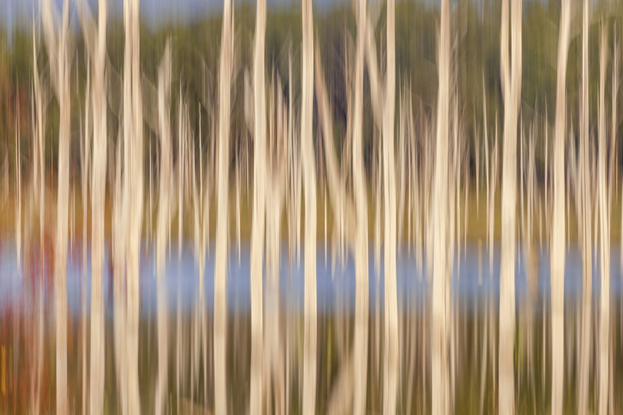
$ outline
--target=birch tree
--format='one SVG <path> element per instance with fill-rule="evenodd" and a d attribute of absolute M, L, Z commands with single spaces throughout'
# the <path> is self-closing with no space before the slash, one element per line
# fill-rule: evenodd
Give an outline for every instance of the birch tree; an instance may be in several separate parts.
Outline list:
<path fill-rule="evenodd" d="M 589 401 L 589 384 L 592 337 L 591 321 L 592 285 L 592 254 L 593 250 L 591 242 L 592 228 L 592 203 L 591 178 L 591 165 L 589 153 L 589 144 L 588 59 L 588 40 L 590 4 L 589 0 L 584 0 L 583 5 L 582 36 L 582 51 L 580 127 L 579 164 L 577 181 L 579 189 L 577 193 L 578 207 L 578 222 L 580 231 L 582 259 L 582 299 L 579 353 L 580 353 L 578 385 L 578 412 L 582 414 L 587 413 Z"/>
<path fill-rule="evenodd" d="M 123 200 L 124 223 L 128 232 L 126 251 L 126 327 L 128 411 L 133 414 L 140 414 L 140 406 L 138 370 L 139 281 L 139 262 L 143 208 L 144 179 L 143 174 L 143 115 L 140 66 L 139 11 L 139 0 L 124 0 L 125 49 L 124 54 L 123 104 L 124 179 Z"/>
<path fill-rule="evenodd" d="M 352 120 L 352 168 L 354 203 L 356 220 L 356 225 L 354 229 L 354 249 L 356 281 L 354 352 L 354 401 L 353 414 L 358 415 L 365 414 L 367 379 L 369 295 L 368 264 L 368 227 L 367 190 L 363 151 L 363 106 L 365 29 L 367 22 L 367 5 L 365 0 L 359 0 L 357 11 L 357 26 L 360 32 L 357 37 L 355 56 L 354 77 L 353 89 L 354 93 Z"/>
<path fill-rule="evenodd" d="M 599 367 L 599 389 L 598 408 L 599 414 L 605 415 L 609 413 L 609 399 L 610 345 L 610 231 L 611 227 L 610 218 L 610 197 L 606 180 L 607 169 L 606 162 L 608 147 L 606 140 L 605 86 L 606 80 L 607 50 L 607 29 L 606 25 L 602 20 L 600 33 L 599 78 L 598 137 L 598 204 L 600 223 L 600 262 L 601 278 L 599 322 L 599 351 L 598 355 Z M 613 77 L 617 75 L 613 72 Z M 616 94 L 615 89 L 612 94 Z"/>
<path fill-rule="evenodd" d="M 449 0 L 441 0 L 441 19 L 438 50 L 438 69 L 439 77 L 437 103 L 437 111 L 436 142 L 431 206 L 432 246 L 429 245 L 429 254 L 432 258 L 431 350 L 432 392 L 432 415 L 448 414 L 450 410 L 450 385 L 448 365 L 449 335 L 448 328 L 450 270 L 447 265 L 449 252 L 448 239 L 450 230 L 446 227 L 449 215 L 448 174 L 448 159 L 449 147 L 448 142 L 449 130 L 448 126 L 450 117 L 449 111 L 450 101 L 450 7 Z"/>
<path fill-rule="evenodd" d="M 366 58 L 370 82 L 371 96 L 374 118 L 380 121 L 382 132 L 382 161 L 384 229 L 384 278 L 385 284 L 384 319 L 384 352 L 383 413 L 395 413 L 396 405 L 399 355 L 396 274 L 397 216 L 397 195 L 394 138 L 396 78 L 395 15 L 395 0 L 387 0 L 386 68 L 385 79 L 381 80 L 381 76 L 377 67 L 373 25 L 367 22 L 365 30 L 366 42 Z M 376 253 L 378 258 L 380 249 L 380 194 L 378 194 L 376 211 L 377 217 L 376 231 L 377 239 Z M 377 189 L 382 181 L 377 180 Z"/>
<path fill-rule="evenodd" d="M 57 214 L 56 225 L 54 275 L 56 344 L 56 414 L 65 414 L 69 412 L 67 384 L 67 303 L 66 280 L 68 221 L 69 179 L 71 121 L 70 117 L 71 105 L 70 83 L 71 61 L 71 45 L 69 41 L 69 0 L 64 0 L 61 28 L 56 28 L 57 22 L 56 9 L 51 7 L 50 0 L 44 0 L 42 8 L 44 37 L 49 57 L 50 73 L 53 89 L 58 101 L 60 110 L 58 163 Z"/>
<path fill-rule="evenodd" d="M 384 249 L 384 260 L 385 272 L 384 276 L 385 288 L 384 314 L 385 318 L 384 335 L 384 372 L 383 411 L 385 415 L 395 413 L 398 384 L 399 358 L 397 289 L 396 282 L 396 249 L 397 239 L 396 216 L 397 212 L 396 199 L 396 174 L 394 140 L 395 100 L 396 78 L 395 14 L 395 0 L 387 0 L 387 62 L 385 110 L 383 120 L 383 145 L 384 211 L 385 218 L 384 235 L 385 242 Z"/>
<path fill-rule="evenodd" d="M 304 352 L 303 374 L 304 378 L 303 405 L 303 414 L 310 415 L 315 414 L 316 384 L 317 329 L 316 268 L 317 209 L 315 158 L 314 146 L 312 140 L 313 124 L 314 56 L 313 31 L 313 13 L 311 0 L 302 0 L 302 91 L 301 114 L 301 157 L 303 173 L 303 182 L 305 206 L 304 275 Z"/>
<path fill-rule="evenodd" d="M 560 415 L 562 411 L 563 398 L 564 364 L 564 285 L 565 259 L 565 138 L 566 116 L 566 97 L 565 84 L 569 39 L 570 13 L 570 0 L 562 0 L 559 29 L 557 67 L 556 102 L 555 131 L 553 170 L 554 179 L 553 188 L 553 207 L 550 269 L 551 291 L 551 304 L 552 368 L 552 385 L 551 406 L 553 415 Z"/>
<path fill-rule="evenodd" d="M 251 299 L 251 329 L 252 333 L 250 409 L 251 413 L 260 413 L 262 409 L 263 344 L 263 292 L 262 285 L 265 220 L 266 172 L 266 111 L 264 69 L 264 56 L 266 21 L 266 0 L 258 0 L 257 4 L 253 75 L 254 105 L 254 159 L 253 216 L 252 221 L 250 271 Z"/>
<path fill-rule="evenodd" d="M 98 23 L 96 28 L 93 18 L 87 5 L 82 0 L 79 4 L 84 36 L 91 61 L 92 81 L 92 88 L 90 109 L 93 113 L 93 167 L 91 189 L 92 215 L 91 314 L 90 366 L 90 375 L 89 414 L 99 414 L 103 410 L 104 402 L 105 354 L 104 327 L 104 309 L 102 287 L 102 277 L 104 246 L 104 226 L 107 149 L 107 139 L 106 66 L 106 35 L 108 8 L 107 0 L 99 0 Z M 83 192 L 87 192 L 84 185 Z M 85 205 L 82 212 L 86 212 Z"/>
<path fill-rule="evenodd" d="M 500 309 L 499 352 L 499 408 L 501 414 L 513 414 L 515 409 L 514 396 L 514 374 L 515 314 L 515 266 L 516 244 L 516 195 L 517 181 L 516 177 L 517 165 L 517 126 L 521 93 L 522 71 L 522 0 L 513 0 L 511 14 L 511 52 L 509 57 L 509 1 L 502 1 L 501 44 L 501 80 L 505 111 L 504 118 L 503 168 L 502 177 L 502 226 L 501 255 L 499 311 Z"/>
<path fill-rule="evenodd" d="M 158 171 L 159 179 L 159 195 L 158 212 L 156 228 L 156 263 L 158 306 L 157 312 L 158 328 L 158 376 L 155 403 L 155 414 L 163 414 L 165 403 L 166 391 L 168 383 L 168 333 L 167 296 L 164 286 L 163 275 L 166 259 L 168 236 L 170 232 L 172 193 L 172 151 L 170 117 L 171 62 L 171 54 L 170 43 L 167 43 L 164 54 L 158 70 L 158 109 L 160 154 Z"/>
<path fill-rule="evenodd" d="M 338 165 L 333 139 L 333 126 L 329 104 L 320 61 L 320 52 L 316 47 L 315 66 L 315 87 L 317 95 L 319 121 L 322 131 L 328 186 L 334 220 L 334 242 L 340 256 L 344 255 L 342 245 L 346 243 L 354 257 L 356 278 L 355 309 L 355 326 L 352 350 L 349 360 L 344 364 L 336 382 L 333 396 L 329 400 L 327 413 L 344 413 L 344 411 L 360 414 L 365 412 L 367 382 L 369 294 L 368 289 L 368 232 L 367 201 L 365 175 L 363 168 L 362 127 L 364 43 L 366 18 L 365 2 L 358 5 L 357 15 L 358 39 L 356 48 L 354 73 L 347 72 L 347 99 L 349 103 L 348 124 L 346 135 L 345 151 L 341 166 Z M 346 186 L 346 169 L 352 167 L 353 197 L 348 197 Z M 347 63 L 351 58 L 351 52 L 347 49 Z M 354 82 L 349 86 L 353 74 Z"/>
<path fill-rule="evenodd" d="M 227 273 L 228 225 L 229 150 L 231 86 L 233 51 L 233 20 L 230 0 L 224 0 L 221 46 L 219 62 L 219 86 L 218 145 L 217 168 L 218 172 L 216 242 L 215 255 L 214 288 L 214 354 L 215 414 L 220 415 L 227 414 L 226 367 L 226 282 Z"/>

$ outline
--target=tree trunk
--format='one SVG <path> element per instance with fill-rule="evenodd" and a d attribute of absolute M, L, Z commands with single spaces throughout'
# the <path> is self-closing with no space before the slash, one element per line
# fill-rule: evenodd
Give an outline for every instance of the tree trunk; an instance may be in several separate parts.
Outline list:
<path fill-rule="evenodd" d="M 261 413 L 263 392 L 262 387 L 264 358 L 263 347 L 263 268 L 265 219 L 266 155 L 266 110 L 264 68 L 265 55 L 266 5 L 265 0 L 258 0 L 257 5 L 253 76 L 254 98 L 254 175 L 253 216 L 252 221 L 250 271 L 251 301 L 251 369 L 250 414 Z"/>
<path fill-rule="evenodd" d="M 158 71 L 158 101 L 160 154 L 159 167 L 159 195 L 158 212 L 156 228 L 156 253 L 157 294 L 158 358 L 158 376 L 155 399 L 155 413 L 159 415 L 163 413 L 165 404 L 168 381 L 168 323 L 167 298 L 163 275 L 166 259 L 168 235 L 170 231 L 171 185 L 172 170 L 170 114 L 171 56 L 170 44 L 167 44 L 163 58 Z"/>
<path fill-rule="evenodd" d="M 363 415 L 366 409 L 367 383 L 369 294 L 368 265 L 368 233 L 367 192 L 363 153 L 363 106 L 365 31 L 367 22 L 366 1 L 360 1 L 357 12 L 357 26 L 360 31 L 357 36 L 354 81 L 353 89 L 354 93 L 354 105 L 352 119 L 353 124 L 352 159 L 352 168 L 356 218 L 357 218 L 354 238 L 356 285 L 355 316 L 354 353 L 354 403 L 353 414 L 358 415 Z"/>
<path fill-rule="evenodd" d="M 568 0 L 563 0 L 562 4 L 559 31 L 557 70 L 556 115 L 555 124 L 554 163 L 554 190 L 550 269 L 551 289 L 551 304 L 552 368 L 552 385 L 551 406 L 553 415 L 558 415 L 562 414 L 564 375 L 564 284 L 565 260 L 565 143 L 566 109 L 565 83 L 569 38 L 570 12 L 570 5 Z"/>
<path fill-rule="evenodd" d="M 214 321 L 215 405 L 215 414 L 222 415 L 227 414 L 226 365 L 226 282 L 227 272 L 228 194 L 228 189 L 230 114 L 231 71 L 233 54 L 232 46 L 233 26 L 230 0 L 224 0 L 222 36 L 219 69 L 219 91 L 218 158 L 217 162 L 218 176 L 216 246 L 215 251 Z"/>
<path fill-rule="evenodd" d="M 384 205 L 385 224 L 384 229 L 384 263 L 385 271 L 384 276 L 385 288 L 384 315 L 385 319 L 384 328 L 384 349 L 383 414 L 395 414 L 398 385 L 399 361 L 398 315 L 396 270 L 397 240 L 396 175 L 394 141 L 396 71 L 395 64 L 396 55 L 395 38 L 395 0 L 387 0 L 387 61 L 385 109 L 383 123 L 383 149 Z"/>
<path fill-rule="evenodd" d="M 141 231 L 143 208 L 143 124 L 140 65 L 139 12 L 139 0 L 124 0 L 125 46 L 124 71 L 124 155 L 126 160 L 124 209 L 128 234 L 126 250 L 126 330 L 128 409 L 131 414 L 140 414 L 140 405 L 138 367 L 139 290 L 139 278 Z"/>
<path fill-rule="evenodd" d="M 512 60 L 509 64 L 509 17 L 508 2 L 502 1 L 501 64 L 504 105 L 504 130 L 502 188 L 502 226 L 501 255 L 499 313 L 500 311 L 499 352 L 499 409 L 501 414 L 514 414 L 514 377 L 515 311 L 515 266 L 516 244 L 516 222 L 517 126 L 521 93 L 522 43 L 521 39 L 522 9 L 522 0 L 513 0 L 511 13 L 511 36 Z"/>
<path fill-rule="evenodd" d="M 315 156 L 312 134 L 313 128 L 314 53 L 313 30 L 313 13 L 311 0 L 302 0 L 302 75 L 301 130 L 301 152 L 305 206 L 304 275 L 304 317 L 303 398 L 303 414 L 310 415 L 315 414 L 317 357 L 317 320 L 316 287 L 316 256 L 317 210 Z"/>
<path fill-rule="evenodd" d="M 448 134 L 450 95 L 450 9 L 449 0 L 442 0 L 441 9 L 441 19 L 439 45 L 439 84 L 437 103 L 436 149 L 435 154 L 432 202 L 432 247 L 428 248 L 432 251 L 432 318 L 431 325 L 432 415 L 439 415 L 448 414 L 450 410 L 450 389 L 448 363 L 447 359 L 449 343 L 449 336 L 447 323 L 449 311 L 448 297 L 450 271 L 447 267 L 447 259 L 448 251 L 452 251 L 448 245 L 448 231 L 447 227 L 448 217 Z"/>
<path fill-rule="evenodd" d="M 598 179 L 600 230 L 601 287 L 600 291 L 599 354 L 599 391 L 598 408 L 599 414 L 604 415 L 608 414 L 609 394 L 609 371 L 611 370 L 609 362 L 610 332 L 610 263 L 610 198 L 608 192 L 608 186 L 606 182 L 606 158 L 607 154 L 605 108 L 605 90 L 607 55 L 607 26 L 602 22 L 600 36 L 600 55 L 599 62 L 600 76 L 599 80 L 598 137 L 599 142 L 598 149 Z"/>
<path fill-rule="evenodd" d="M 67 301 L 66 278 L 68 223 L 69 176 L 71 128 L 70 121 L 71 102 L 70 86 L 69 82 L 71 69 L 69 55 L 70 42 L 68 40 L 69 32 L 69 1 L 65 0 L 63 9 L 62 26 L 59 34 L 56 30 L 51 8 L 50 0 L 46 0 L 43 6 L 43 24 L 45 39 L 50 59 L 50 74 L 60 109 L 59 132 L 57 209 L 55 244 L 54 277 L 55 307 L 56 348 L 56 408 L 59 415 L 65 414 L 69 412 L 67 384 Z"/>

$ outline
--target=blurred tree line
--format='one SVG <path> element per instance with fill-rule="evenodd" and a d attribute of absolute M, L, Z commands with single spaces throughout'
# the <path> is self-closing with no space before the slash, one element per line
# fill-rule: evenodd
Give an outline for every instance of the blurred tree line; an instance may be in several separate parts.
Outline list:
<path fill-rule="evenodd" d="M 211 114 L 218 102 L 216 88 L 222 17 L 215 15 L 188 23 L 163 25 L 152 31 L 143 23 L 141 30 L 141 63 L 144 81 L 144 100 L 155 107 L 157 70 L 167 39 L 171 38 L 173 55 L 172 126 L 175 140 L 177 107 L 180 97 L 188 102 L 195 137 L 198 141 L 200 126 L 202 131 L 201 148 L 205 153 L 209 149 L 214 123 Z M 500 0 L 455 0 L 452 5 L 452 20 L 455 76 L 459 102 L 459 110 L 468 142 L 473 144 L 475 135 L 483 131 L 483 121 L 488 123 L 491 141 L 496 123 L 500 129 L 503 112 L 500 84 Z M 523 0 L 523 39 L 522 121 L 524 126 L 537 121 L 537 167 L 543 163 L 545 129 L 552 127 L 555 107 L 556 55 L 560 6 L 558 0 Z M 438 6 L 435 2 L 406 0 L 396 3 L 396 46 L 398 89 L 410 94 L 417 122 L 434 117 L 437 83 L 436 47 L 439 18 Z M 22 161 L 30 160 L 31 90 L 33 71 L 33 26 L 16 25 L 9 45 L 6 31 L 0 26 L 0 167 L 8 161 L 11 178 L 14 173 L 15 137 L 20 130 Z M 349 42 L 354 42 L 356 31 L 353 9 L 347 6 L 317 13 L 314 17 L 315 31 L 330 95 L 337 140 L 344 136 L 348 109 L 344 69 L 347 65 L 346 52 Z M 267 17 L 266 48 L 267 77 L 280 76 L 284 96 L 297 106 L 300 99 L 301 55 L 301 20 L 300 3 L 270 10 Z M 245 158 L 253 144 L 248 140 L 244 119 L 244 77 L 251 67 L 255 8 L 253 4 L 243 4 L 235 8 L 235 75 L 232 93 L 232 165 Z M 590 34 L 590 114 L 591 130 L 596 126 L 598 71 L 598 30 L 601 23 L 609 24 L 610 65 L 615 48 L 614 39 L 623 40 L 622 3 L 600 1 L 593 6 Z M 74 57 L 72 69 L 72 174 L 77 175 L 88 59 L 77 16 L 74 16 Z M 121 100 L 121 71 L 123 67 L 124 31 L 120 19 L 109 23 L 107 49 L 113 74 L 109 74 L 109 141 L 112 146 L 117 140 L 119 107 L 110 101 Z M 573 131 L 578 131 L 579 94 L 581 61 L 580 34 L 581 9 L 576 6 L 573 15 L 567 82 L 569 121 Z M 48 93 L 46 166 L 54 175 L 57 149 L 58 105 Z M 385 43 L 385 2 L 369 3 L 371 21 L 375 26 L 378 61 L 382 66 Z M 369 95 L 366 91 L 364 126 L 366 161 L 369 170 L 373 151 L 373 125 Z M 47 83 L 46 52 L 42 40 L 38 39 L 39 72 Z M 147 147 L 151 144 L 151 160 L 156 161 L 155 132 L 146 119 Z M 487 98 L 487 114 L 483 114 L 483 100 Z M 609 66 L 607 85 L 613 75 Z M 294 93 L 289 96 L 290 82 Z M 611 96 L 605 99 L 610 107 Z M 40 39 L 39 28 L 34 33 Z"/>

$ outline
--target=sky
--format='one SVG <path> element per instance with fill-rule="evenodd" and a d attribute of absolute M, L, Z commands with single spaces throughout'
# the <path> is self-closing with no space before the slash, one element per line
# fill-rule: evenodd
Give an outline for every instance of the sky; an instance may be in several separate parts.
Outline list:
<path fill-rule="evenodd" d="M 223 0 L 140 0 L 140 10 L 141 16 L 150 26 L 156 26 L 160 23 L 174 21 L 187 21 L 205 16 L 212 13 L 217 13 L 222 11 Z M 0 5 L 0 23 L 10 29 L 18 24 L 30 21 L 33 11 L 38 9 L 39 0 L 0 0 L 5 5 Z M 333 5 L 346 3 L 350 0 L 312 0 L 315 9 L 326 10 Z M 267 0 L 269 7 L 287 7 L 300 2 L 300 0 Z M 116 14 L 121 15 L 123 0 L 109 0 L 110 10 L 111 15 Z M 58 10 L 61 10 L 64 0 L 51 0 L 53 4 L 56 3 Z M 97 9 L 97 0 L 84 0 L 91 4 L 93 10 Z M 78 0 L 69 0 L 71 10 L 75 8 Z M 236 4 L 253 0 L 233 0 Z"/>

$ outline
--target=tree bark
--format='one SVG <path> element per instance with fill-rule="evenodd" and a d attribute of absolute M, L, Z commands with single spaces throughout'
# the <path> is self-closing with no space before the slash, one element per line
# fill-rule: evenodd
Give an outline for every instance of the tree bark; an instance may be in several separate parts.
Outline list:
<path fill-rule="evenodd" d="M 303 374 L 304 378 L 303 405 L 303 414 L 308 415 L 315 414 L 317 357 L 317 325 L 316 270 L 317 213 L 315 154 L 312 138 L 314 73 L 313 11 L 311 0 L 302 0 L 302 81 L 301 136 L 301 152 L 305 206 L 304 275 L 304 359 Z"/>
<path fill-rule="evenodd" d="M 219 68 L 219 101 L 218 134 L 218 158 L 217 162 L 218 176 L 217 205 L 217 226 L 216 231 L 214 300 L 215 310 L 214 320 L 215 410 L 216 415 L 222 415 L 227 414 L 226 366 L 226 295 L 228 228 L 228 187 L 230 116 L 231 71 L 233 54 L 232 46 L 233 26 L 230 0 L 224 0 L 222 35 Z"/>
<path fill-rule="evenodd" d="M 439 62 L 438 66 L 439 76 L 439 85 L 437 103 L 437 111 L 436 142 L 433 183 L 432 206 L 432 247 L 428 248 L 432 251 L 432 317 L 431 325 L 432 415 L 439 415 L 448 414 L 450 410 L 450 388 L 448 363 L 449 337 L 448 328 L 449 312 L 448 295 L 450 279 L 450 271 L 447 267 L 449 246 L 447 225 L 448 219 L 448 152 L 450 89 L 450 9 L 449 0 L 442 0 L 439 46 Z"/>
<path fill-rule="evenodd" d="M 558 45 L 556 109 L 554 155 L 554 175 L 553 216 L 550 267 L 551 290 L 552 384 L 551 406 L 553 415 L 558 415 L 562 414 L 564 375 L 564 284 L 565 260 L 565 138 L 566 116 L 566 99 L 565 82 L 569 41 L 570 5 L 568 0 L 562 0 Z"/>
<path fill-rule="evenodd" d="M 55 245 L 54 278 L 55 307 L 56 349 L 56 406 L 57 414 L 65 414 L 69 412 L 67 384 L 67 301 L 66 278 L 68 226 L 69 176 L 71 128 L 70 121 L 71 99 L 69 78 L 71 70 L 69 32 L 69 0 L 64 0 L 62 23 L 60 33 L 56 31 L 51 9 L 50 0 L 45 0 L 43 7 L 43 24 L 45 41 L 47 46 L 50 66 L 50 75 L 60 109 L 59 134 L 58 167 L 57 211 Z"/>
<path fill-rule="evenodd" d="M 502 2 L 501 59 L 501 74 L 504 103 L 504 130 L 502 188 L 502 225 L 501 256 L 499 309 L 500 313 L 499 348 L 499 409 L 501 414 L 513 414 L 515 409 L 514 388 L 514 373 L 515 315 L 515 266 L 516 244 L 516 223 L 517 127 L 521 94 L 522 46 L 521 34 L 522 14 L 522 0 L 513 0 L 511 14 L 511 47 L 512 61 L 509 63 L 509 13 L 507 0 Z"/>
<path fill-rule="evenodd" d="M 607 27 L 602 21 L 600 35 L 600 51 L 599 66 L 600 76 L 599 80 L 598 137 L 599 142 L 598 149 L 598 196 L 600 224 L 600 248 L 601 272 L 599 342 L 599 391 L 598 408 L 599 414 L 604 415 L 609 414 L 609 387 L 610 355 L 609 351 L 610 343 L 610 211 L 610 199 L 606 177 L 606 160 L 608 148 L 606 141 L 605 98 L 606 67 L 607 61 Z"/>
<path fill-rule="evenodd" d="M 254 101 L 254 177 L 253 212 L 251 238 L 250 278 L 251 294 L 251 340 L 252 344 L 251 359 L 250 414 L 260 414 L 262 410 L 264 351 L 263 353 L 263 270 L 266 199 L 266 115 L 265 82 L 264 78 L 266 14 L 266 0 L 258 0 L 257 5 L 253 75 Z"/>

